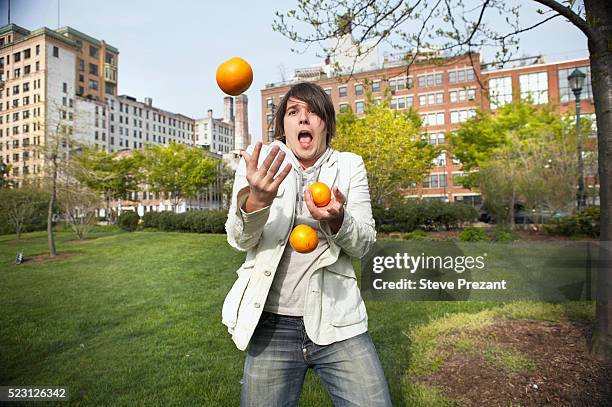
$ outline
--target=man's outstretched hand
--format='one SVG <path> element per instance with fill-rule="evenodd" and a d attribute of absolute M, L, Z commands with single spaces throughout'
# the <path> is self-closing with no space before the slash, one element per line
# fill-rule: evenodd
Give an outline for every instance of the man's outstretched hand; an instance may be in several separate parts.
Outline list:
<path fill-rule="evenodd" d="M 249 195 L 242 209 L 248 213 L 261 209 L 267 206 L 271 205 L 277 194 L 279 186 L 290 172 L 292 168 L 291 164 L 286 165 L 284 169 L 276 176 L 286 154 L 277 146 L 272 147 L 268 155 L 259 168 L 257 167 L 262 146 L 262 142 L 257 142 L 251 156 L 245 151 L 239 152 L 246 162 L 246 178 L 250 187 Z"/>

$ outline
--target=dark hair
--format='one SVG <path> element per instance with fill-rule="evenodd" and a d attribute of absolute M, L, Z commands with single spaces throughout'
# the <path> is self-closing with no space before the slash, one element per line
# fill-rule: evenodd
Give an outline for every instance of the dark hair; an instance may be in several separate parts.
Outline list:
<path fill-rule="evenodd" d="M 306 103 L 311 111 L 319 116 L 325 124 L 326 132 L 326 144 L 329 145 L 331 138 L 335 135 L 336 127 L 335 110 L 330 96 L 317 84 L 307 82 L 303 82 L 292 86 L 282 99 L 277 109 L 275 116 L 275 125 L 274 138 L 285 143 L 286 139 L 284 131 L 284 117 L 286 112 L 287 104 L 290 98 L 294 98 Z"/>

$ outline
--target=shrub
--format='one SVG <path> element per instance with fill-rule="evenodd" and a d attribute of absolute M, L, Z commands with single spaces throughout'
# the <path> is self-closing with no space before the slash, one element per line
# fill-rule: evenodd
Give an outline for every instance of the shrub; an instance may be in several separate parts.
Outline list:
<path fill-rule="evenodd" d="M 195 210 L 177 214 L 171 211 L 157 212 L 148 212 L 143 216 L 144 223 L 144 227 L 153 228 L 157 228 L 163 231 L 177 231 L 199 233 L 224 233 L 227 214 L 227 210 Z"/>
<path fill-rule="evenodd" d="M 425 231 L 418 229 L 404 235 L 403 238 L 407 240 L 414 240 L 427 241 L 434 240 L 433 238 L 428 235 Z"/>
<path fill-rule="evenodd" d="M 143 227 L 146 228 L 158 228 L 160 212 L 159 212 L 149 211 L 151 212 L 146 212 L 143 216 Z"/>
<path fill-rule="evenodd" d="M 132 211 L 126 211 L 122 212 L 118 219 L 118 223 L 121 229 L 129 232 L 133 232 L 137 227 L 140 217 L 136 212 Z"/>
<path fill-rule="evenodd" d="M 438 201 L 433 201 L 401 200 L 393 203 L 388 209 L 380 208 L 373 208 L 373 214 L 376 222 L 377 230 L 384 232 L 410 232 L 420 227 L 429 230 L 438 230 L 442 229 L 451 230 L 459 228 L 466 223 L 476 221 L 478 217 L 478 213 L 475 208 L 469 205 L 461 203 L 446 203 Z"/>
<path fill-rule="evenodd" d="M 491 236 L 492 240 L 499 242 L 506 242 L 520 240 L 520 238 L 508 227 L 500 226 L 495 228 Z"/>
<path fill-rule="evenodd" d="M 464 229 L 459 235 L 459 239 L 462 241 L 468 241 L 473 242 L 482 241 L 487 239 L 486 233 L 482 229 L 470 227 Z"/>
<path fill-rule="evenodd" d="M 557 235 L 579 237 L 587 236 L 588 237 L 595 237 L 599 236 L 600 222 L 600 208 L 596 207 L 591 207 L 583 209 L 574 215 L 550 219 L 550 224 L 545 225 L 545 229 L 552 235 Z"/>
<path fill-rule="evenodd" d="M 159 213 L 158 219 L 158 223 L 157 227 L 163 231 L 175 231 L 177 222 L 176 219 L 177 214 L 173 212 L 169 211 L 163 211 Z"/>

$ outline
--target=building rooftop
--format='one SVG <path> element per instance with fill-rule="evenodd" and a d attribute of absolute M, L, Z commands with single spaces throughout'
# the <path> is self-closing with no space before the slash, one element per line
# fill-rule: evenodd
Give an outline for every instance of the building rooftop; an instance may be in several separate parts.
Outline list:
<path fill-rule="evenodd" d="M 14 32 L 24 36 L 9 43 L 5 44 L 0 48 L 17 44 L 21 42 L 41 34 L 48 35 L 65 42 L 76 47 L 76 43 L 69 36 L 77 37 L 88 42 L 101 47 L 104 44 L 107 50 L 118 54 L 119 52 L 117 48 L 110 45 L 103 41 L 98 40 L 71 27 L 64 27 L 54 30 L 44 27 L 38 29 L 33 31 L 28 30 L 16 24 L 7 24 L 7 25 L 0 27 L 0 36 L 9 32 Z"/>
<path fill-rule="evenodd" d="M 107 50 L 117 53 L 119 53 L 118 49 L 103 41 L 98 40 L 86 34 L 71 27 L 65 26 L 67 27 L 62 27 L 56 30 L 59 33 L 63 35 L 67 35 L 66 34 L 77 37 L 88 42 L 101 47 L 104 44 Z"/>

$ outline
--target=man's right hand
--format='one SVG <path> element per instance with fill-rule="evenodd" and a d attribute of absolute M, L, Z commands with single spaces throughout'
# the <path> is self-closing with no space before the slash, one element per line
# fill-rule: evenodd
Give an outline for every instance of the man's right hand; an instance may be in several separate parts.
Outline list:
<path fill-rule="evenodd" d="M 260 167 L 257 167 L 262 146 L 262 142 L 257 142 L 251 156 L 245 151 L 241 151 L 240 155 L 244 158 L 246 165 L 246 178 L 249 184 L 250 189 L 248 198 L 242 208 L 247 214 L 271 205 L 277 194 L 279 186 L 290 172 L 292 168 L 291 164 L 286 165 L 284 169 L 275 177 L 285 157 L 285 153 L 277 146 L 273 146 Z"/>

